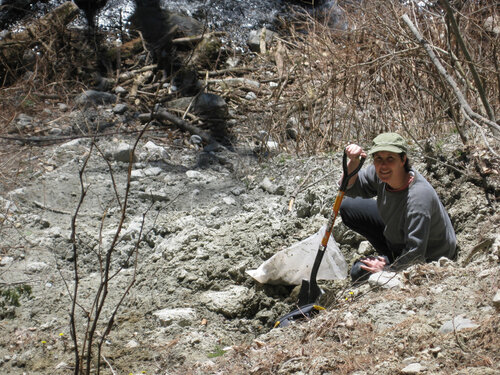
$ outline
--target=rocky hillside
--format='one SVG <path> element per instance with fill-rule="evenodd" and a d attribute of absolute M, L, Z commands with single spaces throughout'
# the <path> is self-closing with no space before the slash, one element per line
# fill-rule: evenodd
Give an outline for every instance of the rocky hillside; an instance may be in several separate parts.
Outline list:
<path fill-rule="evenodd" d="M 335 182 L 340 174 L 340 154 L 310 158 L 298 158 L 280 154 L 260 162 L 244 147 L 234 152 L 223 149 L 208 152 L 194 146 L 177 146 L 160 134 L 146 136 L 137 147 L 138 158 L 130 172 L 130 186 L 126 214 L 110 265 L 114 274 L 101 318 L 105 323 L 133 280 L 102 350 L 103 371 L 121 373 L 345 373 L 429 373 L 498 374 L 499 284 L 499 260 L 498 215 L 479 186 L 439 164 L 426 165 L 414 154 L 415 166 L 435 184 L 451 216 L 459 238 L 460 254 L 458 261 L 415 266 L 399 274 L 396 285 L 389 289 L 370 284 L 353 288 L 347 279 L 323 283 L 326 292 L 322 302 L 328 309 L 309 322 L 271 330 L 275 320 L 295 307 L 294 291 L 289 287 L 260 285 L 245 273 L 272 255 L 318 231 L 325 222 L 335 195 Z M 86 325 L 84 311 L 89 311 L 102 276 L 103 258 L 117 232 L 121 215 L 114 202 L 123 198 L 128 174 L 128 151 L 133 139 L 119 134 L 113 138 L 97 140 L 94 146 L 86 138 L 36 149 L 23 147 L 13 150 L 3 143 L 4 156 L 11 155 L 22 165 L 31 165 L 38 173 L 24 167 L 19 175 L 31 177 L 22 186 L 2 193 L 4 211 L 2 230 L 2 282 L 7 286 L 30 285 L 30 296 L 21 293 L 20 306 L 4 309 L 1 345 L 2 373 L 69 373 L 73 359 L 68 316 L 74 287 L 74 257 L 71 224 L 81 197 L 79 173 L 87 162 L 82 176 L 87 194 L 76 216 L 76 240 L 79 281 L 77 321 L 81 336 Z M 370 249 L 339 222 L 334 229 L 335 238 L 348 262 Z M 292 213 L 288 211 L 289 200 L 302 178 L 312 170 L 309 187 L 298 194 Z M 447 147 L 456 149 L 452 138 Z"/>
<path fill-rule="evenodd" d="M 104 374 L 496 374 L 500 373 L 500 246 L 498 204 L 498 139 L 469 130 L 467 147 L 460 132 L 444 131 L 434 139 L 414 137 L 422 130 L 396 129 L 410 139 L 412 165 L 433 184 L 449 213 L 458 237 L 459 259 L 414 266 L 384 281 L 372 280 L 355 288 L 347 278 L 319 282 L 325 291 L 319 303 L 326 309 L 313 318 L 287 327 L 272 329 L 276 320 L 296 307 L 298 287 L 260 284 L 247 274 L 279 251 L 287 248 L 320 231 L 330 214 L 341 173 L 342 146 L 353 140 L 369 148 L 370 140 L 348 132 L 332 140 L 313 141 L 313 136 L 326 130 L 298 117 L 277 121 L 274 115 L 304 111 L 291 97 L 300 94 L 302 78 L 285 80 L 281 64 L 300 59 L 260 52 L 227 60 L 226 71 L 217 70 L 205 93 L 224 99 L 224 138 L 207 118 L 188 110 L 191 101 L 181 109 L 174 107 L 175 90 L 168 84 L 159 84 L 143 53 L 123 64 L 129 79 L 100 79 L 90 88 L 81 84 L 51 85 L 33 70 L 25 79 L 2 89 L 0 157 L 0 276 L 1 303 L 0 370 L 1 374 L 73 374 L 77 355 L 83 368 L 97 368 Z M 332 237 L 347 265 L 373 250 L 338 219 Z M 319 144 L 328 149 L 310 153 Z M 279 48 L 273 43 L 258 48 Z M 306 130 L 311 140 L 302 141 Z"/>

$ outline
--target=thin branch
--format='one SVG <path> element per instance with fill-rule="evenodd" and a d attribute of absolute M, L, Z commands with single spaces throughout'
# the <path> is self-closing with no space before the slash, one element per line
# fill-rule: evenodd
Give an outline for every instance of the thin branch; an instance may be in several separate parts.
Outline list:
<path fill-rule="evenodd" d="M 476 122 L 471 118 L 469 116 L 463 108 L 462 109 L 462 113 L 466 119 L 479 129 L 481 136 L 485 144 L 491 153 L 497 157 L 500 157 L 492 148 L 489 144 L 489 143 L 484 133 L 484 131 L 482 127 Z"/>
<path fill-rule="evenodd" d="M 101 354 L 101 356 L 104 361 L 108 366 L 113 375 L 116 375 L 116 372 L 115 371 L 109 362 L 104 355 Z"/>
<path fill-rule="evenodd" d="M 474 112 L 463 95 L 454 79 L 449 75 L 435 54 L 429 43 L 425 40 L 409 18 L 407 14 L 402 15 L 403 22 L 405 22 L 429 56 L 433 64 L 434 64 L 438 71 L 448 83 L 451 87 L 461 106 L 468 116 L 488 126 L 494 134 L 500 133 L 500 126 L 494 122 Z"/>
<path fill-rule="evenodd" d="M 78 259 L 78 249 L 76 241 L 76 225 L 78 214 L 82 206 L 84 200 L 87 194 L 88 188 L 84 186 L 83 178 L 83 174 L 90 158 L 92 154 L 92 145 L 79 171 L 80 189 L 80 198 L 71 221 L 71 239 L 73 254 L 74 276 L 74 286 L 70 317 L 70 333 L 74 344 L 75 364 L 75 375 L 78 375 L 81 369 L 80 354 L 79 354 L 76 324 L 76 310 L 79 282 Z M 84 352 L 86 338 L 84 338 L 84 343 L 82 347 L 82 352 Z"/>
<path fill-rule="evenodd" d="M 486 96 L 483 84 L 472 61 L 470 54 L 466 46 L 461 34 L 456 20 L 451 7 L 447 0 L 438 0 L 445 9 L 451 25 L 454 34 L 456 38 L 460 48 L 466 59 L 472 74 L 476 87 L 479 92 L 480 97 L 489 119 L 494 122 L 495 118 L 493 111 L 486 97 Z"/>

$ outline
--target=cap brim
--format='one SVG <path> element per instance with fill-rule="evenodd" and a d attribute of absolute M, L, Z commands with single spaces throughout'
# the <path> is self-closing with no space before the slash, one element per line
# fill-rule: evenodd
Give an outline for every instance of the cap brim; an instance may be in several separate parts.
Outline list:
<path fill-rule="evenodd" d="M 392 152 L 397 153 L 405 153 L 407 152 L 403 149 L 392 145 L 380 145 L 372 148 L 368 153 L 370 155 L 371 155 L 377 152 L 384 151 Z"/>

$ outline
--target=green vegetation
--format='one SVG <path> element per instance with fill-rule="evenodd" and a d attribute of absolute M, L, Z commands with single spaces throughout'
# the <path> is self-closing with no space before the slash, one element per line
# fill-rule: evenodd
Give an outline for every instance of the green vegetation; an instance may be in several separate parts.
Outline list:
<path fill-rule="evenodd" d="M 210 358 L 214 358 L 219 357 L 225 354 L 226 350 L 225 352 L 221 347 L 222 346 L 217 345 L 214 351 L 210 353 L 207 354 L 207 357 Z"/>
<path fill-rule="evenodd" d="M 23 284 L 15 287 L 9 287 L 4 289 L 0 289 L 0 319 L 11 318 L 15 316 L 14 307 L 20 307 L 20 300 L 23 296 L 27 297 L 31 297 L 32 291 L 31 285 Z"/>

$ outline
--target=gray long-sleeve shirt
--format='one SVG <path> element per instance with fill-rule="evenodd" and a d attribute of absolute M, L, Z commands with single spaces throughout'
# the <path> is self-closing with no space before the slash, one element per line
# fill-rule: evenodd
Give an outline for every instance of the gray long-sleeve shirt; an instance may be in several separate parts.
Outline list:
<path fill-rule="evenodd" d="M 414 263 L 435 261 L 443 256 L 453 259 L 456 254 L 456 238 L 454 230 L 448 215 L 435 190 L 424 177 L 413 169 L 409 172 L 415 177 L 408 188 L 402 191 L 392 192 L 386 189 L 387 185 L 378 178 L 375 171 L 375 167 L 372 165 L 360 171 L 356 182 L 346 191 L 346 195 L 353 197 L 359 196 L 366 198 L 377 197 L 377 204 L 379 212 L 385 225 L 384 234 L 390 249 L 397 254 L 401 254 L 393 263 L 390 268 L 394 270 L 401 270 Z"/>

